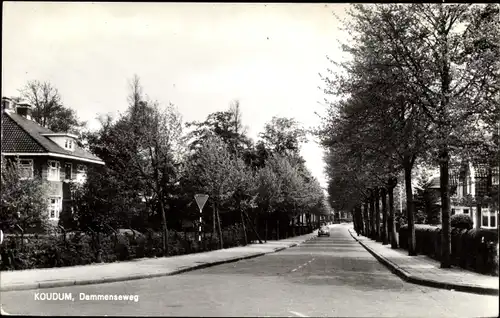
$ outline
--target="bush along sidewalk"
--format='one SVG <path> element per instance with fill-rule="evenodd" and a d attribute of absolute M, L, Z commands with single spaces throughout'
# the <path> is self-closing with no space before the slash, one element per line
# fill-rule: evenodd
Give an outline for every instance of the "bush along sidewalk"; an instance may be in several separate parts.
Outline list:
<path fill-rule="evenodd" d="M 472 229 L 472 220 L 466 215 L 453 215 L 451 219 L 452 230 L 451 231 L 451 251 L 452 265 L 483 274 L 498 276 L 499 259 L 498 250 L 498 233 L 496 229 Z M 441 227 L 421 224 L 415 224 L 416 248 L 417 253 L 426 255 L 439 261 L 441 256 Z M 408 225 L 402 225 L 399 231 L 399 242 L 400 248 L 408 249 Z"/>
<path fill-rule="evenodd" d="M 138 258 L 149 257 L 163 257 L 162 240 L 161 233 L 149 230 L 144 233 L 135 230 L 125 229 L 119 229 L 114 233 L 90 235 L 82 232 L 72 232 L 65 235 L 41 235 L 27 236 L 22 239 L 14 236 L 9 236 L 0 247 L 0 270 L 17 270 L 59 267 L 82 265 L 103 262 L 125 261 Z M 169 248 L 169 256 L 188 254 L 219 249 L 220 247 L 219 237 L 212 233 L 202 233 L 202 242 L 198 242 L 198 232 L 180 232 L 170 229 L 168 238 Z M 245 245 L 245 240 L 240 223 L 222 229 L 224 248 L 228 248 Z"/>

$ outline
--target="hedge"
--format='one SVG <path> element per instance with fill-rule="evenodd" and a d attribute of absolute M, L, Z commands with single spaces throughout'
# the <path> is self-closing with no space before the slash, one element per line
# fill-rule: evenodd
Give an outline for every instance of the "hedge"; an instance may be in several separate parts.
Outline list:
<path fill-rule="evenodd" d="M 489 274 L 498 276 L 498 253 L 497 249 L 498 239 L 498 234 L 497 230 L 491 229 L 467 229 L 452 227 L 451 234 L 451 251 L 452 265 L 461 267 L 466 269 L 485 274 Z M 427 255 L 437 260 L 441 260 L 441 230 L 440 226 L 436 226 L 419 224 L 415 224 L 416 248 L 417 253 Z M 399 236 L 399 246 L 404 249 L 408 249 L 408 226 L 404 225 L 400 227 Z"/>
<path fill-rule="evenodd" d="M 471 217 L 469 215 L 465 214 L 456 214 L 451 216 L 450 222 L 452 227 L 454 227 L 464 229 L 472 229 L 473 225 L 473 221 Z"/>
<path fill-rule="evenodd" d="M 0 247 L 1 260 L 0 265 L 0 270 L 16 270 L 84 265 L 99 262 L 108 262 L 123 261 L 146 257 L 163 257 L 162 234 L 151 230 L 141 233 L 135 230 L 121 229 L 115 233 L 99 235 L 99 242 L 96 234 L 93 239 L 89 234 L 77 232 L 67 233 L 65 238 L 62 234 L 58 235 L 30 236 L 24 237 L 23 242 L 18 238 L 9 236 Z M 180 232 L 169 230 L 169 256 L 185 254 L 220 248 L 218 237 L 206 232 L 202 245 L 198 241 L 198 232 Z M 244 244 L 244 237 L 240 225 L 236 224 L 223 230 L 224 248 L 231 247 Z"/>

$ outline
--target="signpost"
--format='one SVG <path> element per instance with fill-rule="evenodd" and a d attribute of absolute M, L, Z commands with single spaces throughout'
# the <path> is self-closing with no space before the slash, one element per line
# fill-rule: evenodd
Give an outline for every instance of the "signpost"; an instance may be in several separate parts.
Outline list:
<path fill-rule="evenodd" d="M 195 199 L 200 211 L 199 226 L 199 242 L 201 242 L 201 233 L 202 227 L 201 229 L 202 219 L 202 210 L 209 196 L 205 194 L 195 194 Z"/>

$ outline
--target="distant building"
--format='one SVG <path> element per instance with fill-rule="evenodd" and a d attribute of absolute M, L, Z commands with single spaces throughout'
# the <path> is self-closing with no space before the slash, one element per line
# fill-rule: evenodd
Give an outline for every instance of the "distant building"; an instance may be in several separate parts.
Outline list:
<path fill-rule="evenodd" d="M 49 200 L 49 218 L 53 221 L 57 221 L 62 210 L 68 208 L 71 198 L 69 191 L 69 182 L 85 182 L 88 165 L 105 165 L 102 160 L 77 145 L 78 136 L 67 133 L 56 133 L 36 123 L 31 116 L 32 106 L 26 103 L 16 102 L 9 98 L 3 97 L 2 102 L 2 126 L 1 155 L 8 160 L 17 160 L 20 168 L 21 177 L 25 179 L 31 179 L 37 176 L 49 182 L 50 188 L 47 200 Z"/>

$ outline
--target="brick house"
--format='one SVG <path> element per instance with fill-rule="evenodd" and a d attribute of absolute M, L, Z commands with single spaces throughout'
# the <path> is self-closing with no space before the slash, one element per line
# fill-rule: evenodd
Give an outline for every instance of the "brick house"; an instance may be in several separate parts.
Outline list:
<path fill-rule="evenodd" d="M 451 215 L 460 214 L 464 214 L 468 215 L 472 218 L 475 228 L 498 228 L 498 224 L 499 212 L 491 206 L 486 205 L 481 207 L 480 215 L 478 215 L 477 206 L 471 203 L 476 199 L 488 196 L 498 197 L 499 185 L 499 167 L 469 162 L 465 162 L 458 167 L 450 169 L 450 182 L 451 194 L 450 198 L 451 204 Z M 432 178 L 430 188 L 439 191 L 440 187 L 439 182 L 439 176 Z"/>
<path fill-rule="evenodd" d="M 451 198 L 452 206 L 451 214 L 467 214 L 471 216 L 476 228 L 476 223 L 480 220 L 479 228 L 498 228 L 498 212 L 489 206 L 482 206 L 480 213 L 482 215 L 477 215 L 477 206 L 468 206 L 466 198 L 471 198 L 478 199 L 487 196 L 498 196 L 499 176 L 498 166 L 491 166 L 484 164 L 472 163 L 468 162 L 463 164 L 460 169 L 456 169 L 450 173 L 455 179 L 456 190 Z"/>
<path fill-rule="evenodd" d="M 84 182 L 88 165 L 104 165 L 103 161 L 82 148 L 77 144 L 78 136 L 67 133 L 56 133 L 36 123 L 31 117 L 31 105 L 15 101 L 4 97 L 2 101 L 2 129 L 1 152 L 3 157 L 8 160 L 18 160 L 20 171 L 22 178 L 30 179 L 36 177 L 40 177 L 49 183 L 49 191 L 48 195 L 49 205 L 49 217 L 51 221 L 57 222 L 62 211 L 69 208 L 70 199 L 69 184 L 73 182 Z"/>

